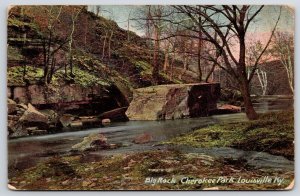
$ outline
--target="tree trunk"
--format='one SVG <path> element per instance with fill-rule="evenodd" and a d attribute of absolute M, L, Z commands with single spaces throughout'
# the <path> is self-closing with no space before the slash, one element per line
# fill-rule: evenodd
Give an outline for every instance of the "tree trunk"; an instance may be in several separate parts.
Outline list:
<path fill-rule="evenodd" d="M 111 42 L 113 35 L 114 32 L 112 30 L 111 32 L 108 43 L 108 55 L 109 61 L 111 58 Z"/>
<path fill-rule="evenodd" d="M 240 87 L 243 98 L 245 109 L 245 110 L 247 117 L 249 120 L 253 120 L 258 119 L 258 115 L 254 109 L 253 104 L 251 100 L 251 97 L 249 91 L 249 83 L 246 78 L 246 80 L 241 81 Z"/>
<path fill-rule="evenodd" d="M 104 39 L 102 51 L 102 59 L 104 59 L 105 55 L 106 41 L 106 37 L 108 36 L 108 32 L 106 32 Z"/>
<path fill-rule="evenodd" d="M 153 62 L 153 68 L 152 75 L 154 84 L 158 84 L 159 80 L 159 65 L 158 61 L 159 49 L 159 31 L 157 26 L 155 26 L 154 29 L 155 33 L 154 31 L 155 39 L 154 49 Z"/>
<path fill-rule="evenodd" d="M 199 23 L 199 25 L 198 38 L 199 36 L 198 41 L 198 55 L 197 53 L 198 57 L 197 60 L 198 65 L 199 77 L 198 75 L 199 79 L 199 82 L 202 82 L 202 76 L 201 61 L 201 57 L 202 41 L 202 30 L 201 32 L 202 20 L 200 15 L 198 19 Z"/>
<path fill-rule="evenodd" d="M 206 77 L 205 82 L 208 83 L 209 81 L 210 76 L 212 75 L 215 69 L 216 65 L 216 64 L 215 62 L 212 66 L 212 67 Z"/>
<path fill-rule="evenodd" d="M 169 63 L 169 47 L 170 43 L 168 41 L 165 49 L 165 56 L 164 65 L 163 69 L 165 73 L 167 72 L 167 68 L 170 66 Z"/>
<path fill-rule="evenodd" d="M 258 116 L 255 110 L 254 109 L 251 99 L 250 94 L 249 82 L 247 77 L 246 68 L 246 62 L 245 64 L 246 54 L 245 35 L 245 33 L 241 32 L 240 33 L 240 38 L 239 36 L 240 46 L 240 56 L 239 61 L 237 66 L 237 70 L 239 73 L 238 83 L 239 81 L 240 83 L 240 89 L 243 96 L 244 103 L 245 109 L 246 114 L 249 120 L 253 120 L 258 119 Z"/>

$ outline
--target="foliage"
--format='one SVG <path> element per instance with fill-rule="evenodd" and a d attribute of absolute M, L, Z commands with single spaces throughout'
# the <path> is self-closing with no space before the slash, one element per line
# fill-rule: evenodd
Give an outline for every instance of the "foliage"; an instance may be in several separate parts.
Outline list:
<path fill-rule="evenodd" d="M 37 24 L 30 22 L 26 22 L 22 21 L 17 18 L 8 18 L 8 26 L 11 26 L 19 28 L 24 27 L 30 28 L 37 31 L 38 29 L 38 28 Z"/>
<path fill-rule="evenodd" d="M 7 80 L 9 84 L 18 85 L 24 85 L 25 83 L 23 79 L 24 66 L 16 66 L 14 67 L 8 67 L 7 72 Z M 37 68 L 33 66 L 26 66 L 26 74 L 24 79 L 26 79 L 33 82 L 39 79 L 43 76 L 43 71 L 41 68 Z"/>

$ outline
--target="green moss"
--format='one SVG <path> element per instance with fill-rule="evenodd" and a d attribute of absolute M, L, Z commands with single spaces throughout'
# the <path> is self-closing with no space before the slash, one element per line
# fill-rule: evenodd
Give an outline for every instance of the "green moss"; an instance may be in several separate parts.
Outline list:
<path fill-rule="evenodd" d="M 26 79 L 30 81 L 35 81 L 40 79 L 43 75 L 43 71 L 41 68 L 37 68 L 32 66 L 25 66 L 27 67 L 21 66 L 16 66 L 14 67 L 8 67 L 7 72 L 7 79 L 9 84 L 14 84 L 23 85 L 25 84 L 24 79 Z M 26 69 L 26 73 L 24 78 L 23 79 L 24 68 Z"/>
<path fill-rule="evenodd" d="M 75 83 L 77 83 L 81 85 L 86 87 L 96 85 L 109 86 L 109 83 L 103 79 L 102 80 L 94 75 L 86 71 L 80 70 L 82 69 L 75 68 L 74 71 L 75 79 Z"/>
<path fill-rule="evenodd" d="M 148 63 L 144 61 L 133 61 L 132 63 L 137 67 L 140 72 L 141 75 L 143 76 L 147 75 L 151 75 L 152 73 L 152 66 Z"/>
<path fill-rule="evenodd" d="M 30 23 L 22 21 L 16 18 L 8 18 L 8 26 L 19 27 L 17 28 L 22 27 L 26 27 L 30 28 L 34 30 L 37 30 L 38 28 L 38 26 L 34 23 Z"/>
<path fill-rule="evenodd" d="M 83 70 L 77 67 L 74 67 L 73 70 L 73 74 L 76 76 L 73 78 L 75 83 L 80 85 L 84 87 L 88 87 L 96 85 L 107 86 L 109 86 L 109 82 L 105 79 L 101 79 L 88 71 Z M 65 76 L 65 74 L 64 70 L 59 70 L 54 74 L 53 81 L 55 83 L 59 82 L 61 80 L 71 80 L 70 76 L 70 72 L 68 69 L 68 74 L 67 72 L 68 77 Z"/>
<path fill-rule="evenodd" d="M 294 155 L 294 124 L 293 111 L 283 111 L 281 112 L 272 112 L 261 115 L 259 120 L 240 123 L 214 125 L 204 128 L 196 130 L 191 133 L 171 139 L 170 141 L 163 142 L 163 144 L 182 145 L 186 145 L 196 147 L 208 148 L 215 147 L 233 147 L 248 150 L 262 151 L 277 155 L 281 155 L 293 160 Z"/>

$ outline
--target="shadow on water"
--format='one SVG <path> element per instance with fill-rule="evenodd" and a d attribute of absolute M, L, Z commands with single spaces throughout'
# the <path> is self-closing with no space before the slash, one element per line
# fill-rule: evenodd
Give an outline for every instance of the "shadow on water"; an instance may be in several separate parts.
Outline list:
<path fill-rule="evenodd" d="M 9 175 L 13 176 L 16 171 L 25 169 L 31 167 L 44 160 L 53 156 L 68 153 L 72 146 L 82 141 L 82 138 L 92 133 L 102 133 L 107 137 L 109 143 L 119 143 L 126 144 L 120 148 L 89 153 L 82 157 L 82 162 L 88 162 L 99 161 L 106 155 L 130 153 L 156 149 L 164 149 L 170 147 L 155 146 L 158 142 L 166 140 L 205 126 L 222 123 L 248 121 L 244 113 L 238 113 L 236 114 L 219 115 L 199 118 L 158 121 L 133 121 L 113 123 L 107 127 L 90 129 L 81 131 L 60 133 L 48 135 L 27 137 L 8 140 L 9 164 Z M 281 157 L 271 155 L 261 152 L 252 152 L 229 148 L 213 148 L 209 149 L 180 147 L 178 150 L 186 152 L 204 153 L 216 157 L 241 158 L 245 158 L 249 164 L 258 167 L 264 166 L 276 168 L 293 168 L 293 162 Z M 293 100 L 291 99 L 276 97 L 271 98 L 268 97 L 264 98 L 258 98 L 255 104 L 256 110 L 261 113 L 269 111 L 274 111 L 293 108 Z M 135 144 L 131 141 L 137 136 L 143 133 L 150 133 L 154 139 L 150 143 L 142 144 Z"/>

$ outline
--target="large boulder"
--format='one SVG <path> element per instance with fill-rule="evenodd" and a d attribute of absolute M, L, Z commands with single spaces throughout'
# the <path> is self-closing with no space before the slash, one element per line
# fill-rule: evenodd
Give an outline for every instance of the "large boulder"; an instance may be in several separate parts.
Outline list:
<path fill-rule="evenodd" d="M 220 87 L 219 83 L 201 83 L 197 84 L 179 84 L 165 85 L 153 86 L 144 88 L 136 89 L 133 95 L 133 99 L 126 113 L 127 117 L 131 120 L 153 120 L 176 119 L 184 118 L 189 117 L 194 117 L 205 116 L 209 115 L 210 111 L 217 109 L 217 101 L 220 95 Z"/>
<path fill-rule="evenodd" d="M 77 144 L 72 146 L 72 150 L 77 151 L 83 151 L 99 149 L 104 149 L 109 148 L 109 146 L 107 142 L 107 138 L 102 134 L 97 133 L 93 133 L 86 137 L 84 137 L 83 141 Z"/>
<path fill-rule="evenodd" d="M 35 107 L 30 104 L 28 104 L 28 108 L 24 113 L 19 120 L 19 122 L 23 124 L 24 126 L 28 127 L 32 127 L 36 126 L 42 129 L 47 129 L 48 127 L 48 120 L 47 116 L 38 111 Z"/>

